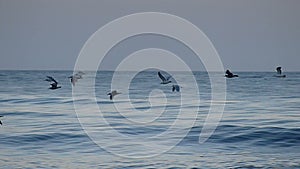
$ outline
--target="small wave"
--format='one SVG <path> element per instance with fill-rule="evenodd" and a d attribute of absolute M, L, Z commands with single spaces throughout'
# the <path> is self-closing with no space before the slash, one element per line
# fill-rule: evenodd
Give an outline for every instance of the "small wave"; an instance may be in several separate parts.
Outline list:
<path fill-rule="evenodd" d="M 291 147 L 293 146 L 300 147 L 300 142 L 299 144 L 300 136 L 300 128 L 290 128 L 268 127 L 262 127 L 264 128 L 257 127 L 243 126 L 225 125 L 217 127 L 213 135 L 209 138 L 208 142 L 219 143 L 241 143 L 250 144 L 254 146 L 280 147 Z M 189 142 L 193 142 L 198 141 L 200 132 L 201 132 L 201 127 L 193 127 L 188 136 L 184 139 Z"/>
<path fill-rule="evenodd" d="M 240 76 L 243 78 L 248 78 L 252 79 L 259 78 L 265 78 L 262 76 L 258 75 L 254 75 L 252 76 L 242 76 L 244 77 Z"/>
<path fill-rule="evenodd" d="M 77 134 L 59 133 L 50 133 L 48 134 L 26 134 L 13 136 L 3 137 L 2 138 L 0 141 L 1 144 L 16 145 L 35 144 L 42 142 L 45 143 L 65 143 L 69 141 L 79 140 L 77 139 L 86 137 L 85 135 L 81 134 Z"/>
<path fill-rule="evenodd" d="M 294 146 L 300 146 L 299 142 L 300 138 L 300 129 L 298 128 L 292 128 L 288 129 L 275 127 L 265 127 L 263 128 L 251 127 L 229 126 L 221 126 L 217 128 L 216 133 L 212 136 L 211 141 L 221 142 L 224 143 L 248 142 L 254 145 L 267 146 L 273 146 L 277 147 L 277 146 L 281 147 L 281 146 L 285 147 Z"/>
<path fill-rule="evenodd" d="M 115 102 L 107 100 L 106 101 L 102 100 L 104 101 L 97 101 L 97 104 L 113 104 Z"/>
<path fill-rule="evenodd" d="M 1 115 L 4 116 L 8 116 L 6 117 L 13 116 L 20 116 L 33 117 L 37 117 L 41 116 L 46 117 L 52 116 L 50 117 L 59 116 L 66 116 L 66 114 L 53 113 L 39 112 L 32 112 L 17 111 L 13 112 L 2 112 Z"/>
<path fill-rule="evenodd" d="M 244 102 L 240 100 L 209 100 L 205 102 L 211 103 L 209 102 L 214 103 L 235 103 Z"/>
<path fill-rule="evenodd" d="M 1 99 L 0 102 L 3 103 L 7 102 L 10 103 L 20 103 L 24 102 L 24 99 Z"/>

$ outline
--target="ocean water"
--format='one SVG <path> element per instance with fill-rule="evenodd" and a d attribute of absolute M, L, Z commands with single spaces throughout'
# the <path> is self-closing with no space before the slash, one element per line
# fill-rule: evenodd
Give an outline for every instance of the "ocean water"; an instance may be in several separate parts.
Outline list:
<path fill-rule="evenodd" d="M 199 143 L 199 136 L 210 107 L 211 96 L 210 82 L 206 72 L 194 72 L 200 92 L 199 94 L 200 104 L 195 104 L 192 99 L 182 102 L 178 99 L 181 93 L 172 93 L 171 88 L 172 84 L 161 85 L 156 72 L 152 71 L 141 72 L 133 79 L 126 91 L 126 87 L 117 90 L 123 92 L 110 101 L 106 94 L 110 89 L 111 80 L 113 73 L 108 71 L 98 72 L 95 82 L 95 99 L 87 97 L 85 91 L 80 92 L 80 99 L 76 100 L 76 106 L 89 107 L 95 101 L 103 111 L 103 116 L 114 130 L 128 136 L 137 138 L 157 135 L 173 124 L 182 105 L 186 111 L 198 108 L 197 118 L 188 132 L 171 150 L 151 157 L 122 157 L 121 153 L 133 153 L 141 150 L 127 142 L 123 142 L 118 139 L 111 141 L 107 135 L 97 135 L 97 139 L 103 142 L 110 141 L 114 146 L 115 153 L 110 151 L 95 142 L 84 129 L 76 113 L 72 93 L 72 86 L 67 77 L 71 75 L 72 71 L 0 71 L 0 113 L 3 124 L 0 128 L 0 168 L 300 168 L 300 74 L 296 72 L 286 72 L 287 78 L 276 78 L 272 72 L 237 72 L 240 78 L 226 79 L 227 89 L 226 93 L 227 99 L 221 120 L 213 134 L 205 143 Z M 55 90 L 48 90 L 49 83 L 44 80 L 47 75 L 53 76 L 63 88 Z M 108 127 L 100 122 L 88 124 L 97 131 L 106 131 Z M 86 72 L 83 78 L 79 80 L 75 87 L 84 85 L 85 80 L 94 78 L 91 72 Z M 188 82 L 182 85 L 181 91 L 189 94 L 193 93 Z M 172 72 L 183 80 L 188 77 L 186 72 Z M 125 110 L 124 114 L 119 114 L 112 106 L 119 105 Z M 141 114 L 128 110 L 127 105 L 132 105 Z M 168 139 L 178 139 L 178 135 L 169 133 Z M 150 120 L 140 125 L 133 124 L 146 119 Z M 166 107 L 162 104 L 164 100 L 163 96 L 168 99 Z M 125 77 L 128 72 L 121 72 Z M 162 110 L 166 113 L 158 114 Z M 152 114 L 147 111 L 151 109 Z M 128 94 L 129 98 L 124 98 Z M 168 104 L 170 99 L 172 104 Z M 88 116 L 90 112 L 86 112 Z"/>

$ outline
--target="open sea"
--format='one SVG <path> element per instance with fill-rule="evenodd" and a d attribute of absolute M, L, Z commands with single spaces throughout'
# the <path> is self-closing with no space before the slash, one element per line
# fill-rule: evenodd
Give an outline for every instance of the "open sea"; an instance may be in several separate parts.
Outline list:
<path fill-rule="evenodd" d="M 96 143 L 83 128 L 76 112 L 72 95 L 72 86 L 67 76 L 73 75 L 71 71 L 0 71 L 0 110 L 1 120 L 3 124 L 0 128 L 0 169 L 33 168 L 173 168 L 233 168 L 237 169 L 274 168 L 279 169 L 300 168 L 300 72 L 285 72 L 287 78 L 276 78 L 274 72 L 236 72 L 239 76 L 238 78 L 226 79 L 227 90 L 226 95 L 227 99 L 222 118 L 212 136 L 203 143 L 199 143 L 199 136 L 210 107 L 211 99 L 210 81 L 206 72 L 193 72 L 199 88 L 200 103 L 196 104 L 192 101 L 179 102 L 180 93 L 171 91 L 173 84 L 161 85 L 156 71 L 145 71 L 138 74 L 131 82 L 129 89 L 125 87 L 116 89 L 123 94 L 115 96 L 114 100 L 110 101 L 107 95 L 109 91 L 113 72 L 107 71 L 98 72 L 95 81 L 95 98 L 86 97 L 84 91 L 80 92 L 81 99 L 75 101 L 77 107 L 85 107 L 90 118 L 95 120 L 89 124 L 85 121 L 93 130 L 102 132 L 109 131 L 100 119 L 98 124 L 94 122 L 98 117 L 88 113 L 91 102 L 96 102 L 103 111 L 103 116 L 114 130 L 126 136 L 135 138 L 153 136 L 158 135 L 172 125 L 182 106 L 186 110 L 198 109 L 196 121 L 179 143 L 166 152 L 149 157 L 140 157 L 134 153 L 142 150 L 140 148 L 120 139 L 111 140 L 109 133 L 96 136 L 103 143 L 111 142 L 113 152 Z M 49 82 L 44 81 L 47 75 L 54 77 L 62 88 L 55 90 L 49 90 Z M 86 73 L 81 80 L 80 78 L 74 88 L 85 86 L 84 81 L 95 78 L 90 71 Z M 181 85 L 181 91 L 192 95 L 194 91 L 189 89 L 189 81 Z M 188 77 L 186 72 L 172 72 L 183 81 Z M 120 115 L 113 105 L 119 105 L 125 111 Z M 166 137 L 171 140 L 180 137 L 172 132 Z M 127 105 L 132 105 L 139 113 L 130 111 Z M 134 158 L 123 157 L 121 154 L 135 154 Z M 151 120 L 138 124 L 134 124 L 147 118 Z M 162 96 L 167 97 L 166 107 L 162 104 L 165 100 Z M 128 72 L 121 72 L 125 77 Z M 123 97 L 129 93 L 129 98 Z M 163 110 L 162 114 L 156 113 Z M 155 117 L 161 115 L 160 119 Z"/>

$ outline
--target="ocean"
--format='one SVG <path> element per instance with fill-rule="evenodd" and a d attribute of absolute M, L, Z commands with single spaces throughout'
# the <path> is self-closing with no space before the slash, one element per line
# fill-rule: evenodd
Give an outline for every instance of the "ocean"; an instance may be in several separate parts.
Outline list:
<path fill-rule="evenodd" d="M 180 94 L 185 92 L 188 96 L 194 94 L 187 79 L 181 86 L 181 92 L 172 92 L 172 87 L 176 79 L 171 84 L 161 85 L 156 71 L 148 71 L 140 72 L 131 82 L 128 88 L 125 83 L 123 88 L 115 89 L 122 93 L 110 101 L 106 93 L 111 90 L 110 86 L 113 72 L 109 71 L 98 72 L 95 81 L 95 98 L 91 98 L 86 95 L 89 91 L 79 91 L 79 97 L 74 99 L 72 93 L 72 85 L 68 76 L 72 75 L 72 71 L 0 71 L 0 110 L 1 120 L 3 124 L 0 128 L 0 168 L 129 168 L 252 168 L 300 168 L 300 72 L 285 72 L 287 78 L 276 78 L 273 72 L 237 72 L 238 78 L 226 79 L 226 98 L 224 110 L 221 119 L 212 135 L 203 143 L 199 143 L 199 136 L 211 104 L 211 88 L 207 72 L 192 72 L 199 88 L 200 104 L 191 99 L 180 100 Z M 177 120 L 181 108 L 183 113 L 197 109 L 197 117 L 189 127 L 186 134 L 182 136 L 175 132 L 170 132 L 165 139 L 160 138 L 160 134 L 169 129 Z M 115 137 L 112 133 L 107 131 L 121 133 L 121 136 L 132 138 L 138 142 L 157 143 L 163 145 L 161 149 L 153 143 L 148 150 L 125 139 Z M 94 78 L 91 72 L 86 72 L 82 79 L 79 79 L 73 89 L 84 87 L 86 81 Z M 45 81 L 46 76 L 53 76 L 62 88 L 55 90 L 49 90 L 49 82 Z M 172 72 L 183 81 L 188 77 L 187 72 Z M 95 102 L 102 112 L 90 113 L 95 110 L 90 109 Z M 175 145 L 162 151 L 173 140 L 180 140 Z M 189 123 L 189 117 L 180 119 L 182 124 Z M 80 114 L 75 110 L 82 107 L 87 111 Z M 115 106 L 120 106 L 123 112 L 119 113 Z M 125 78 L 128 72 L 119 72 Z M 87 132 L 83 126 L 87 126 L 92 132 Z M 85 115 L 91 120 L 84 119 Z M 134 112 L 130 107 L 134 107 Z"/>

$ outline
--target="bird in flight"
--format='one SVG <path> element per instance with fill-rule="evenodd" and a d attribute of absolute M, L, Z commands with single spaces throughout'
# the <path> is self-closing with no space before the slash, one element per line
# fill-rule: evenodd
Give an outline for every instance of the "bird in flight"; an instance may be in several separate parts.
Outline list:
<path fill-rule="evenodd" d="M 71 82 L 74 87 L 75 85 L 75 83 L 79 80 L 77 79 L 82 79 L 82 75 L 85 74 L 84 72 L 80 71 L 79 72 L 73 75 L 68 77 L 69 79 L 70 77 L 70 82 Z"/>
<path fill-rule="evenodd" d="M 277 67 L 276 69 L 277 73 L 276 77 L 286 77 L 286 75 L 282 75 L 282 72 L 281 67 Z"/>
<path fill-rule="evenodd" d="M 50 83 L 51 87 L 49 89 L 53 90 L 61 88 L 61 86 L 58 86 L 58 82 L 52 77 L 51 76 L 47 76 L 47 79 L 44 80 L 52 83 Z"/>
<path fill-rule="evenodd" d="M 108 95 L 110 96 L 110 100 L 112 100 L 114 96 L 119 95 L 117 94 L 122 94 L 120 93 L 115 90 L 112 91 L 107 94 Z"/>
<path fill-rule="evenodd" d="M 170 79 L 172 77 L 170 76 L 166 78 L 159 72 L 158 71 L 158 76 L 159 76 L 162 82 L 160 83 L 163 84 L 167 84 L 172 82 L 168 79 Z"/>
<path fill-rule="evenodd" d="M 238 75 L 233 74 L 230 70 L 226 70 L 225 74 L 226 72 L 225 77 L 230 78 L 238 77 Z"/>

